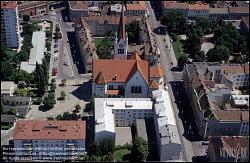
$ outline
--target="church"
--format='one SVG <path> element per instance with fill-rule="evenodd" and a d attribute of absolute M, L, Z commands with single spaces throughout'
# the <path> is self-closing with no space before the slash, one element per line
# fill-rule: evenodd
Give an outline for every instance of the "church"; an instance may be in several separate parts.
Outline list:
<path fill-rule="evenodd" d="M 124 15 L 124 6 L 122 6 L 122 10 L 119 25 L 118 32 L 116 32 L 114 44 L 114 48 L 112 52 L 112 59 L 99 59 L 93 60 L 92 83 L 92 92 L 93 96 L 98 97 L 114 97 L 137 98 L 145 98 L 151 96 L 151 92 L 157 89 L 163 85 L 163 72 L 161 67 L 159 63 L 155 64 L 154 66 L 150 66 L 148 61 L 141 58 L 135 50 L 132 55 L 128 56 L 128 36 L 125 30 Z"/>

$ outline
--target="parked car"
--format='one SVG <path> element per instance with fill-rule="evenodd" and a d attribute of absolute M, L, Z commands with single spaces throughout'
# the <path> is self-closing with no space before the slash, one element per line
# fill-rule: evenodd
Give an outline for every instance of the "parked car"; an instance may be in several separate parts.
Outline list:
<path fill-rule="evenodd" d="M 55 50 L 54 53 L 58 53 L 58 50 Z"/>

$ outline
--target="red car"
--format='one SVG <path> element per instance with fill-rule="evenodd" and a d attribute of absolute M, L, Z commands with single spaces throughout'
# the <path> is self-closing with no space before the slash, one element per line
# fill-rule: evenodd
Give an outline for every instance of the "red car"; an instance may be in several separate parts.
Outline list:
<path fill-rule="evenodd" d="M 52 71 L 53 72 L 58 72 L 57 68 L 53 68 Z"/>

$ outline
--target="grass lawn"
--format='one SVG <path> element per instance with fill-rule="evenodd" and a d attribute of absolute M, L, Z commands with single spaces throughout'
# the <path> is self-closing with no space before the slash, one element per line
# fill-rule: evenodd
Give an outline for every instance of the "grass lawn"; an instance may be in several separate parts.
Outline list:
<path fill-rule="evenodd" d="M 176 36 L 178 37 L 177 41 L 172 43 L 172 44 L 175 54 L 177 62 L 178 60 L 182 55 L 187 55 L 182 51 L 184 50 L 182 46 L 183 46 L 183 43 L 181 41 L 181 37 L 180 36 Z"/>
<path fill-rule="evenodd" d="M 103 38 L 94 38 L 95 44 L 96 48 L 97 47 L 102 44 L 113 45 L 113 43 L 112 39 L 107 38 L 109 39 L 105 38 L 107 39 Z M 102 41 L 106 40 L 105 41 L 105 42 Z"/>
<path fill-rule="evenodd" d="M 122 149 L 116 150 L 114 153 L 115 160 L 118 162 L 123 162 L 121 161 L 125 162 L 129 162 L 129 157 L 126 157 L 127 154 L 127 156 L 131 154 L 131 150 L 127 149 L 128 148 L 124 148 Z M 125 159 L 124 157 L 125 155 Z"/>
<path fill-rule="evenodd" d="M 6 130 L 7 130 L 13 126 L 13 124 L 9 124 L 7 123 L 1 122 L 1 129 Z"/>

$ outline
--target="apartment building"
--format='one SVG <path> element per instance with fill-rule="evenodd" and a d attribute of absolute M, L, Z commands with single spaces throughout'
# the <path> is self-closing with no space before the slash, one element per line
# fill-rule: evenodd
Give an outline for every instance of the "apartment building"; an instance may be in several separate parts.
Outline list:
<path fill-rule="evenodd" d="M 189 4 L 188 5 L 188 16 L 190 19 L 194 19 L 198 17 L 207 17 L 208 19 L 209 15 L 209 6 L 208 4 L 204 4 L 200 2 L 201 3 Z"/>
<path fill-rule="evenodd" d="M 1 81 L 1 95 L 6 95 L 13 96 L 13 94 L 17 86 L 14 82 L 15 81 Z"/>
<path fill-rule="evenodd" d="M 5 95 L 2 97 L 3 103 L 3 111 L 6 112 L 10 111 L 13 107 L 16 109 L 16 113 L 17 117 L 22 117 L 24 118 L 28 112 L 29 109 L 31 109 L 31 105 L 32 101 L 31 102 L 31 97 L 19 96 L 13 96 Z"/>
<path fill-rule="evenodd" d="M 20 28 L 19 23 L 18 10 L 17 3 L 14 1 L 1 1 L 1 43 L 6 46 L 10 48 L 19 48 L 20 44 Z"/>
<path fill-rule="evenodd" d="M 241 64 L 225 64 L 227 65 L 222 65 L 221 64 L 219 72 L 220 74 L 219 80 L 221 84 L 222 83 L 233 89 L 236 89 L 242 87 L 249 87 L 249 64 L 239 65 Z"/>
<path fill-rule="evenodd" d="M 214 136 L 209 138 L 208 153 L 207 153 L 209 161 L 212 162 L 248 162 L 249 160 L 249 137 L 240 137 L 236 136 L 230 137 L 227 136 L 219 137 Z"/>
<path fill-rule="evenodd" d="M 147 10 L 145 5 L 143 1 L 139 2 L 141 3 L 135 4 L 127 4 L 126 6 L 126 10 L 125 15 L 128 16 L 145 16 Z"/>
<path fill-rule="evenodd" d="M 245 114 L 249 114 L 249 108 L 243 108 L 236 105 L 233 105 L 230 103 L 231 99 L 231 88 L 225 84 L 221 84 L 215 81 L 221 81 L 220 78 L 221 71 L 217 70 L 225 65 L 222 65 L 211 63 L 196 63 L 192 64 L 187 64 L 184 69 L 183 76 L 185 91 L 192 107 L 195 120 L 197 126 L 199 131 L 199 135 L 203 137 L 207 137 L 209 135 L 236 135 L 247 134 L 246 131 L 249 119 Z M 245 126 L 241 129 L 245 131 L 240 131 L 240 127 Z"/>
<path fill-rule="evenodd" d="M 158 89 L 158 90 L 153 91 L 154 107 L 153 112 L 153 116 L 157 140 L 157 144 L 158 156 L 160 159 L 160 161 L 164 161 L 180 159 L 180 155 L 182 150 L 182 145 L 180 139 L 179 133 L 177 128 L 174 114 L 169 93 L 165 90 Z"/>
<path fill-rule="evenodd" d="M 136 119 L 147 118 L 152 118 L 152 106 L 153 104 L 150 98 L 95 98 L 95 140 L 99 142 L 106 138 L 111 138 L 115 140 L 116 133 L 115 132 L 115 127 L 131 127 L 132 125 L 136 125 Z"/>
<path fill-rule="evenodd" d="M 188 3 L 182 3 L 174 1 L 162 1 L 161 3 L 163 10 L 164 11 L 168 12 L 169 11 L 180 11 L 186 18 L 188 15 Z"/>
<path fill-rule="evenodd" d="M 239 21 L 242 17 L 249 16 L 249 7 L 229 7 L 229 19 L 239 19 Z"/>
<path fill-rule="evenodd" d="M 71 21 L 73 21 L 77 18 L 83 17 L 87 17 L 89 16 L 89 12 L 88 8 L 90 4 L 89 3 L 91 2 L 85 1 L 70 1 L 68 2 L 69 4 L 69 13 Z"/>
<path fill-rule="evenodd" d="M 80 48 L 81 55 L 84 63 L 86 73 L 91 73 L 92 71 L 92 67 L 93 59 L 98 59 L 97 53 L 96 52 L 96 48 L 88 25 L 82 18 L 78 18 L 75 22 L 75 32 L 76 40 Z"/>
<path fill-rule="evenodd" d="M 228 8 L 209 8 L 209 19 L 228 19 L 229 17 L 229 13 Z"/>
<path fill-rule="evenodd" d="M 13 136 L 15 152 L 15 161 L 22 160 L 20 159 L 24 158 L 28 160 L 32 159 L 33 160 L 54 161 L 73 160 L 79 157 L 79 155 L 85 155 L 86 126 L 86 121 L 57 121 L 35 120 L 17 120 Z"/>
<path fill-rule="evenodd" d="M 24 2 L 18 5 L 18 11 L 19 9 L 18 13 L 20 18 L 23 18 L 24 15 L 27 15 L 31 17 L 31 18 L 46 14 L 47 13 L 49 12 L 49 5 L 54 2 L 52 1 L 24 1 Z"/>

